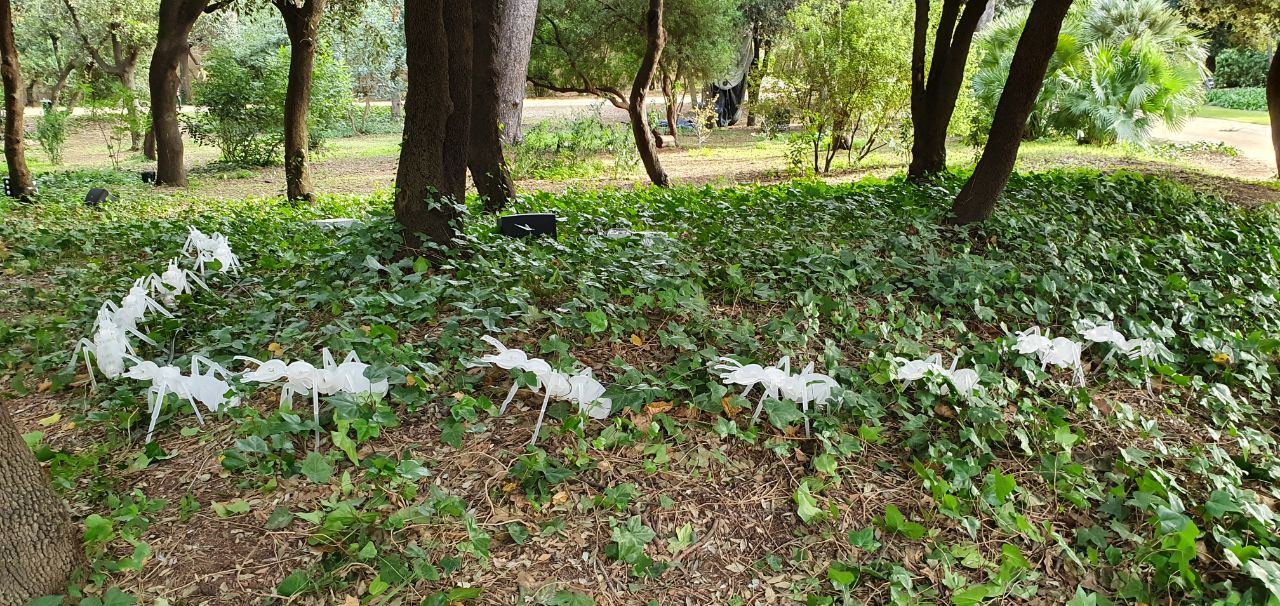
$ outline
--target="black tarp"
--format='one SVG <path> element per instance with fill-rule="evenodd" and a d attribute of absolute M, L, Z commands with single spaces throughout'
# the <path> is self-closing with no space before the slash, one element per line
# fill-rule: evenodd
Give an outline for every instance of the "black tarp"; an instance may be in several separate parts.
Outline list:
<path fill-rule="evenodd" d="M 743 77 L 735 86 L 725 89 L 713 85 L 710 91 L 714 98 L 717 126 L 722 127 L 735 125 L 740 119 L 742 115 L 742 104 L 747 85 L 747 78 Z"/>

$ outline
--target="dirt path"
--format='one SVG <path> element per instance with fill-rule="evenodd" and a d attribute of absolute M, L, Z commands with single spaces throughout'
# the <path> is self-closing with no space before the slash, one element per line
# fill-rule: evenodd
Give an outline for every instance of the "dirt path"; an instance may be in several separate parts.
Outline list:
<path fill-rule="evenodd" d="M 1275 175 L 1275 157 L 1271 142 L 1270 127 L 1266 126 L 1212 118 L 1198 117 L 1190 120 L 1186 126 L 1178 131 L 1171 131 L 1163 126 L 1157 127 L 1154 133 L 1155 137 L 1162 140 L 1179 143 L 1192 143 L 1204 141 L 1223 143 L 1239 150 L 1241 158 L 1251 161 L 1239 167 L 1243 171 L 1240 177 L 1264 179 Z"/>

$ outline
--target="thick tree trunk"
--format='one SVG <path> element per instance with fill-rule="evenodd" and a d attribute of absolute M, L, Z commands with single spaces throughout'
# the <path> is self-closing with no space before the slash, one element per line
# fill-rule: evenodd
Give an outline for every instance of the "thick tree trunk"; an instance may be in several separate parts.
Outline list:
<path fill-rule="evenodd" d="M 634 80 L 627 108 L 633 134 L 641 160 L 652 183 L 660 187 L 670 187 L 670 180 L 661 165 L 654 140 L 648 126 L 645 111 L 645 94 L 651 83 L 665 43 L 666 35 L 663 26 L 664 0 L 650 0 L 646 18 L 646 48 L 638 71 Z"/>
<path fill-rule="evenodd" d="M 665 107 L 665 111 L 668 123 L 668 130 L 672 140 L 672 146 L 679 146 L 677 129 L 678 129 L 676 105 L 676 98 L 670 74 L 664 69 L 662 72 L 662 92 L 664 96 Z"/>
<path fill-rule="evenodd" d="M 450 246 L 460 227 L 461 206 L 464 202 L 471 98 L 470 78 L 472 38 L 471 4 L 449 0 L 416 0 L 405 4 L 406 60 L 409 84 L 406 96 L 405 123 L 400 160 L 397 174 L 394 213 L 402 228 L 405 254 L 436 254 L 424 250 L 424 240 L 443 247 Z"/>
<path fill-rule="evenodd" d="M 32 598 L 52 594 L 64 594 L 71 571 L 81 562 L 80 542 L 77 529 L 72 524 L 63 503 L 51 489 L 48 480 L 21 436 L 4 403 L 0 402 L 0 522 L 0 596 L 0 606 L 21 606 Z M 8 14 L 9 0 L 0 0 L 1 10 Z"/>
<path fill-rule="evenodd" d="M 1266 86 L 1266 93 L 1273 147 L 1276 159 L 1277 174 L 1280 175 L 1280 45 L 1273 55 L 1269 68 Z"/>
<path fill-rule="evenodd" d="M 12 192 L 17 199 L 28 200 L 34 189 L 32 176 L 25 159 L 24 124 L 24 94 L 21 68 L 14 33 L 11 0 L 0 0 L 0 78 L 3 84 L 5 107 L 4 150 Z"/>
<path fill-rule="evenodd" d="M 499 0 L 476 0 L 472 3 L 474 24 L 473 33 L 472 101 L 470 127 L 469 166 L 472 178 L 488 212 L 498 212 L 507 205 L 514 189 L 503 155 L 501 128 L 499 122 L 499 107 L 498 90 L 501 66 L 496 63 L 496 49 L 500 35 L 498 19 Z"/>
<path fill-rule="evenodd" d="M 185 187 L 188 183 L 184 161 L 183 141 L 178 119 L 179 66 L 189 51 L 188 37 L 196 21 L 208 5 L 208 0 L 160 0 L 157 39 L 150 67 L 149 84 L 151 100 L 152 128 L 156 144 L 157 168 L 157 184 Z"/>
<path fill-rule="evenodd" d="M 526 80 L 538 5 L 538 0 L 502 0 L 498 20 L 500 33 L 495 49 L 496 58 L 495 65 L 499 66 L 497 77 L 498 122 L 501 126 L 504 144 L 511 144 L 521 140 L 521 120 L 523 103 L 526 87 Z"/>
<path fill-rule="evenodd" d="M 1066 14 L 1072 0 L 1038 0 L 1033 5 L 1013 56 L 1007 81 L 993 117 L 992 128 L 981 158 L 969 180 L 955 199 L 950 222 L 960 225 L 987 220 L 993 212 L 997 199 L 1007 184 L 1012 172 L 1024 130 L 1040 90 Z"/>
<path fill-rule="evenodd" d="M 961 13 L 961 0 L 944 0 L 941 18 L 936 34 L 932 60 L 926 82 L 924 71 L 925 40 L 927 36 L 929 0 L 916 0 L 915 29 L 912 63 L 912 116 L 914 133 L 912 159 L 908 172 L 910 177 L 917 180 L 946 169 L 946 144 L 947 132 L 963 80 L 964 70 L 977 26 L 985 11 L 988 0 L 967 0 Z"/>
<path fill-rule="evenodd" d="M 307 124 L 312 86 L 314 59 L 320 20 L 323 13 L 325 0 L 305 0 L 300 6 L 292 0 L 272 0 L 282 16 L 290 42 L 290 64 L 284 111 L 284 131 L 286 192 L 288 200 L 312 202 L 315 197 L 311 181 L 307 159 L 310 143 Z"/>

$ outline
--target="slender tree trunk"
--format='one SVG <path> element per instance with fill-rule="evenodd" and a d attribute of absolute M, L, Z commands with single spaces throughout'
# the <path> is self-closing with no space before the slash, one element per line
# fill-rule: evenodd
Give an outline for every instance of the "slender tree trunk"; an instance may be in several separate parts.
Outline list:
<path fill-rule="evenodd" d="M 507 205 L 514 190 L 503 154 L 501 127 L 499 123 L 500 105 L 498 95 L 500 66 L 496 63 L 499 34 L 499 0 L 475 0 L 472 4 L 474 25 L 473 32 L 472 101 L 470 128 L 469 165 L 472 178 L 488 212 L 498 212 Z"/>
<path fill-rule="evenodd" d="M 970 178 L 954 201 L 950 222 L 960 225 L 987 220 L 993 212 L 997 199 L 1007 184 L 1012 172 L 1024 130 L 1040 90 L 1065 17 L 1072 0 L 1038 0 L 1033 5 L 1013 56 L 1007 81 L 993 117 L 992 128 L 981 158 Z"/>
<path fill-rule="evenodd" d="M 946 169 L 946 144 L 947 132 L 963 81 L 964 70 L 977 26 L 985 11 L 988 0 L 970 0 L 964 3 L 962 14 L 960 0 L 944 0 L 941 19 L 936 33 L 932 59 L 926 81 L 924 72 L 925 44 L 929 22 L 929 0 L 916 0 L 915 27 L 912 62 L 912 113 L 914 133 L 912 159 L 908 172 L 911 178 L 917 180 Z"/>
<path fill-rule="evenodd" d="M 521 140 L 522 107 L 526 88 L 526 80 L 538 5 L 538 0 L 501 0 L 499 22 L 500 33 L 495 49 L 496 57 L 495 65 L 499 66 L 497 77 L 498 117 L 504 144 L 511 144 Z"/>
<path fill-rule="evenodd" d="M 51 489 L 47 478 L 21 436 L 4 403 L 0 401 L 0 488 L 0 565 L 0 606 L 21 606 L 31 599 L 44 595 L 64 593 L 70 572 L 81 563 L 80 540 L 76 527 L 72 525 L 63 503 Z M 0 0 L 5 16 L 1 17 L 7 24 L 9 0 Z"/>
<path fill-rule="evenodd" d="M 189 51 L 188 37 L 196 21 L 208 5 L 208 0 L 160 0 L 157 39 L 150 66 L 149 85 L 151 97 L 152 128 L 156 144 L 157 168 L 157 184 L 185 187 L 188 183 L 184 158 L 183 140 L 178 120 L 179 65 Z"/>
<path fill-rule="evenodd" d="M 1271 136 L 1276 160 L 1277 174 L 1280 175 L 1280 44 L 1273 56 L 1269 67 L 1266 87 L 1267 104 L 1270 120 Z"/>
<path fill-rule="evenodd" d="M 145 133 L 143 145 L 143 155 L 148 160 L 154 161 L 157 159 L 155 133 L 153 128 L 148 128 Z"/>
<path fill-rule="evenodd" d="M 284 132 L 286 191 L 288 200 L 312 202 L 315 198 L 307 158 L 310 146 L 308 121 L 312 84 L 314 59 L 317 41 L 319 23 L 323 13 L 325 0 L 305 0 L 300 6 L 292 0 L 272 0 L 282 16 L 290 42 L 290 64 L 284 111 Z"/>
<path fill-rule="evenodd" d="M 673 146 L 679 146 L 677 127 L 676 97 L 672 83 L 672 78 L 665 68 L 662 71 L 662 92 L 664 96 L 665 110 Z"/>
<path fill-rule="evenodd" d="M 24 124 L 24 94 L 21 67 L 14 35 L 12 6 L 10 0 L 0 0 L 0 79 L 3 83 L 5 107 L 4 149 L 11 189 L 16 198 L 28 201 L 34 189 L 32 176 L 25 159 Z"/>
<path fill-rule="evenodd" d="M 143 122 L 134 87 L 135 83 L 136 61 L 122 67 L 122 73 L 120 77 L 121 84 L 125 92 L 126 97 L 124 101 L 131 143 L 129 151 L 138 151 L 142 148 L 144 136 Z"/>
<path fill-rule="evenodd" d="M 191 103 L 193 96 L 193 71 L 192 64 L 194 60 L 191 54 L 190 46 L 188 50 L 187 56 L 183 58 L 179 64 L 180 92 L 182 100 L 187 103 Z"/>
<path fill-rule="evenodd" d="M 634 80 L 627 108 L 633 134 L 641 160 L 652 183 L 660 187 L 669 187 L 671 183 L 669 177 L 662 167 L 657 154 L 657 149 L 645 115 L 645 99 L 646 91 L 651 83 L 667 37 L 663 25 L 664 0 L 650 0 L 646 18 L 646 48 L 638 71 Z"/>
<path fill-rule="evenodd" d="M 449 0 L 415 0 L 405 4 L 406 60 L 409 84 L 406 96 L 405 125 L 397 177 L 394 213 L 402 228 L 405 254 L 437 254 L 424 250 L 424 240 L 443 247 L 450 246 L 460 228 L 461 206 L 464 202 L 471 98 L 470 79 L 472 40 L 471 4 Z"/>

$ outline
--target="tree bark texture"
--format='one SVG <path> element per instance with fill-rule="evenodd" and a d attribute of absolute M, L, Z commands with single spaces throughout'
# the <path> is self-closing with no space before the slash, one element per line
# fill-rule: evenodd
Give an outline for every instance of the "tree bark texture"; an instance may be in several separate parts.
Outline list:
<path fill-rule="evenodd" d="M 65 505 L 52 490 L 46 476 L 22 438 L 4 403 L 0 402 L 0 530 L 0 602 L 0 606 L 21 606 L 34 597 L 64 593 L 70 573 L 82 560 L 78 529 L 71 523 Z M 0 0 L 7 8 L 10 0 Z"/>
<path fill-rule="evenodd" d="M 405 5 L 406 59 L 408 75 L 402 148 L 397 174 L 394 213 L 401 226 L 406 255 L 423 252 L 424 241 L 447 247 L 457 235 L 465 191 L 471 98 L 472 24 L 470 3 L 447 0 L 416 0 Z"/>
<path fill-rule="evenodd" d="M 927 77 L 924 70 L 925 42 L 929 21 L 929 0 L 916 0 L 915 25 L 912 62 L 912 100 L 913 140 L 912 159 L 908 172 L 909 177 L 917 180 L 946 169 L 946 142 L 947 132 L 962 84 L 965 66 L 976 30 L 989 0 L 967 0 L 961 13 L 961 0 L 944 0 Z"/>
<path fill-rule="evenodd" d="M 1024 130 L 1040 90 L 1065 17 L 1072 0 L 1038 0 L 1033 5 L 1011 62 L 1009 75 L 994 114 L 991 132 L 981 157 L 972 175 L 954 201 L 950 222 L 961 225 L 986 220 L 992 214 L 997 200 L 1011 176 Z"/>
<path fill-rule="evenodd" d="M 12 192 L 15 198 L 25 200 L 29 199 L 34 190 L 33 180 L 25 158 L 24 125 L 24 109 L 25 99 L 20 62 L 14 34 L 12 6 L 10 0 L 0 0 L 0 79 L 3 85 L 5 108 L 4 150 Z"/>
<path fill-rule="evenodd" d="M 1266 85 L 1266 93 L 1268 110 L 1270 121 L 1271 135 L 1276 162 L 1277 174 L 1280 175 L 1280 45 L 1273 55 L 1269 67 Z"/>
<path fill-rule="evenodd" d="M 324 9 L 325 0 L 306 0 L 300 5 L 291 0 L 272 0 L 282 17 L 290 43 L 290 64 L 284 110 L 284 131 L 286 194 L 288 200 L 312 202 L 315 197 L 308 165 L 308 154 L 310 147 L 308 121 L 313 75 L 313 69 L 319 26 Z"/>
<path fill-rule="evenodd" d="M 645 113 L 645 94 L 651 83 L 664 47 L 666 36 L 663 23 L 664 0 L 650 0 L 646 18 L 646 48 L 632 87 L 627 108 L 630 119 L 631 127 L 641 160 L 652 183 L 660 187 L 669 187 L 671 183 L 669 177 L 661 165 L 654 140 L 650 131 Z"/>
<path fill-rule="evenodd" d="M 498 212 L 507 205 L 514 190 L 503 154 L 500 118 L 499 88 L 501 65 L 496 63 L 499 37 L 499 0 L 475 0 L 472 4 L 474 26 L 473 33 L 472 101 L 468 158 L 469 168 L 478 193 L 484 201 L 484 209 L 489 212 Z"/>
<path fill-rule="evenodd" d="M 177 95 L 180 83 L 179 66 L 189 52 L 188 37 L 201 13 L 221 7 L 224 3 L 209 6 L 208 0 L 160 0 L 158 19 L 157 41 L 151 61 L 149 80 L 153 131 L 156 145 L 157 167 L 157 184 L 184 187 L 188 184 L 184 156 L 183 140 L 178 120 L 178 106 Z"/>
<path fill-rule="evenodd" d="M 495 49 L 497 72 L 497 120 L 501 127 L 503 142 L 508 145 L 521 140 L 522 110 L 526 87 L 526 80 L 539 0 L 501 0 L 498 21 L 500 33 Z"/>

